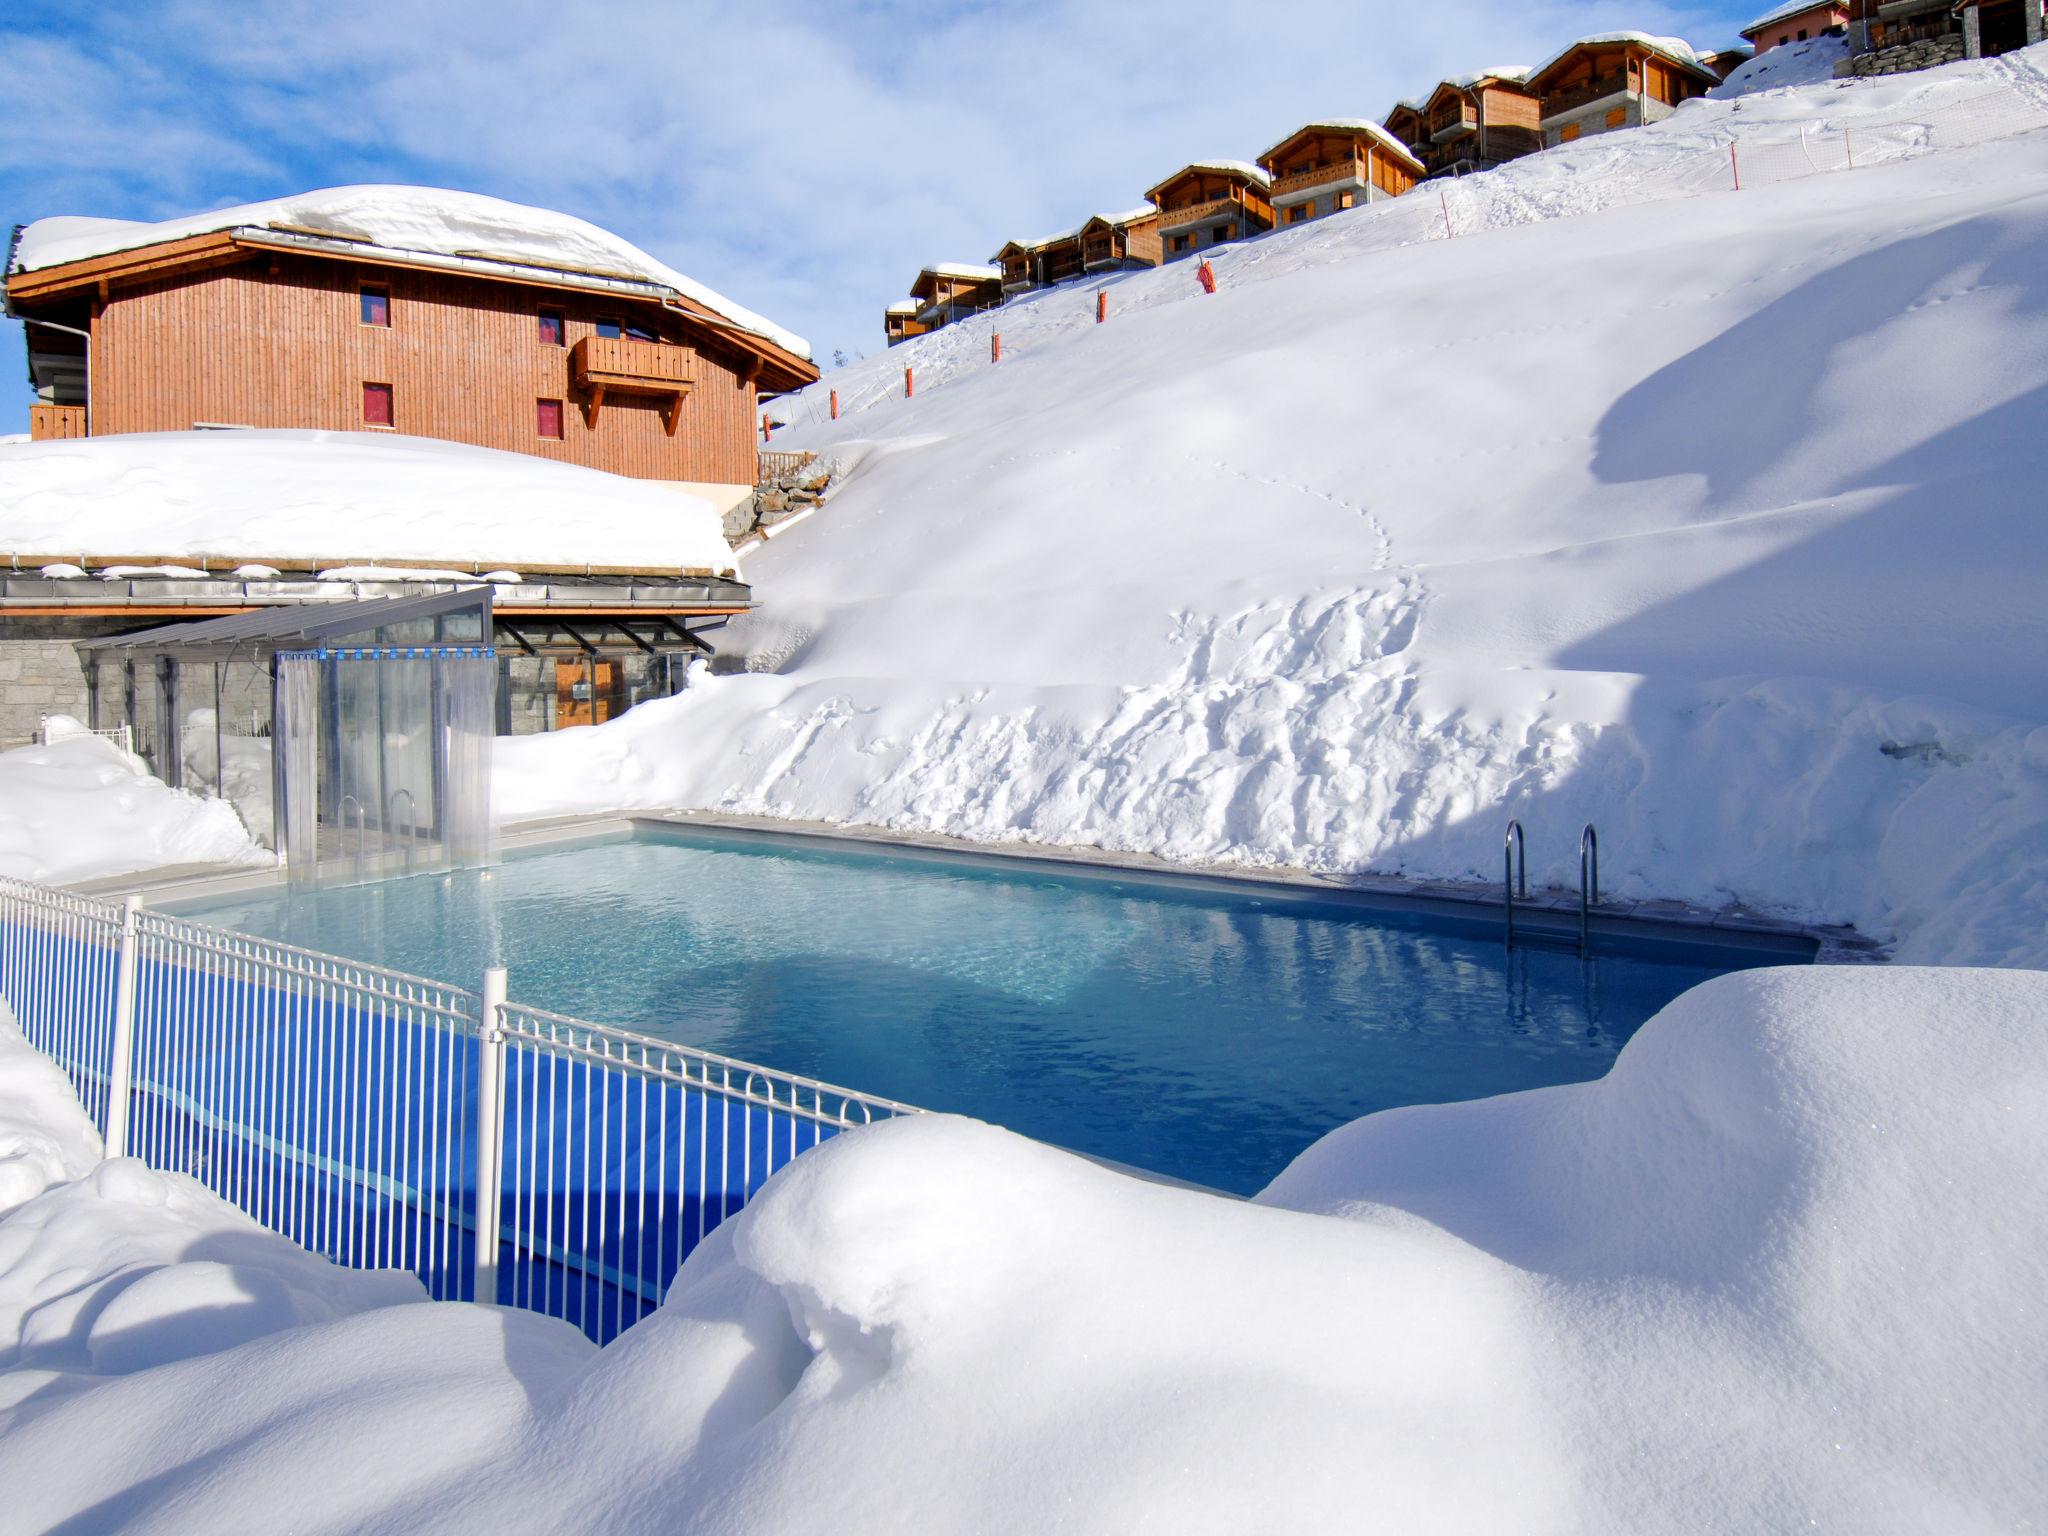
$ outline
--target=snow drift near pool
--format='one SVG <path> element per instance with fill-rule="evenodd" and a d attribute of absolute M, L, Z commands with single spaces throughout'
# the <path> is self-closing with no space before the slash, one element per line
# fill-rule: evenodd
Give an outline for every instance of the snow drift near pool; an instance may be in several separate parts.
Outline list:
<path fill-rule="evenodd" d="M 2048 1500 L 2048 1128 L 2048 975 L 2025 972 L 1786 968 L 1725 977 L 1692 991 L 1643 1028 L 1602 1082 L 1362 1120 L 1313 1148 L 1253 1206 L 1142 1184 L 973 1122 L 931 1117 L 853 1132 L 800 1159 L 690 1258 L 662 1309 L 601 1354 L 542 1318 L 459 1306 L 389 1308 L 329 1290 L 340 1316 L 219 1350 L 195 1303 L 186 1361 L 110 1377 L 61 1358 L 33 1367 L 0 1335 L 0 1530 L 46 1530 L 72 1518 L 158 1532 L 234 1529 L 791 1532 L 829 1516 L 837 1530 L 1683 1532 L 1809 1527 L 1867 1532 L 2021 1529 Z M 0 1321 L 55 1261 L 53 1204 L 103 1202 L 63 1235 L 82 1273 L 101 1271 L 100 1246 L 138 1218 L 113 1164 L 0 1220 Z M 155 1273 L 162 1294 L 179 1288 L 175 1263 Z"/>
<path fill-rule="evenodd" d="M 250 429 L 119 435 L 0 446 L 0 548 L 22 554 L 298 559 L 334 566 L 370 558 L 389 566 L 438 562 L 493 567 L 615 565 L 728 572 L 735 563 L 710 502 L 665 484 L 509 452 L 398 434 Z"/>

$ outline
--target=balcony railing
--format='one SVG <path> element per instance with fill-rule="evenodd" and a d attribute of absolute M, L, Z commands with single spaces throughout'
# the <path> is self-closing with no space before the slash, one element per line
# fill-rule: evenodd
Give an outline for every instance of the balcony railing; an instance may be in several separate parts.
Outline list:
<path fill-rule="evenodd" d="M 586 336 L 578 341 L 570 351 L 569 368 L 573 384 L 589 396 L 585 408 L 586 424 L 595 429 L 607 393 L 649 394 L 668 397 L 663 412 L 664 431 L 673 437 L 683 401 L 694 381 L 694 349 L 678 345 L 623 337 Z"/>
<path fill-rule="evenodd" d="M 1440 123 L 1432 120 L 1431 125 L 1431 142 L 1440 143 L 1452 138 L 1476 131 L 1477 125 L 1476 115 L 1469 110 Z"/>
<path fill-rule="evenodd" d="M 1579 89 L 1546 94 L 1543 98 L 1541 111 L 1546 120 L 1577 109 L 1608 97 L 1635 89 L 1631 74 L 1624 72 L 1617 72 L 1600 78 Z"/>
<path fill-rule="evenodd" d="M 76 406 L 37 404 L 30 407 L 30 437 L 37 441 L 83 438 L 86 434 L 86 408 L 81 405 Z"/>
<path fill-rule="evenodd" d="M 1273 184 L 1272 191 L 1276 198 L 1311 189 L 1341 184 L 1349 180 L 1363 184 L 1367 178 L 1367 168 L 1364 159 L 1354 157 L 1329 162 L 1278 178 Z"/>
<path fill-rule="evenodd" d="M 1235 198 L 1225 197 L 1187 206 L 1162 210 L 1161 228 L 1179 228 L 1222 216 L 1234 216 L 1239 210 L 1239 203 Z"/>

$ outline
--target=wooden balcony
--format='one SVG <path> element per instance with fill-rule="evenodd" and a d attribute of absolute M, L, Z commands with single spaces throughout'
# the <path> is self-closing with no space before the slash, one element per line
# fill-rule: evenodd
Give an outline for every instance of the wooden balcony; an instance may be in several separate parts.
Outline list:
<path fill-rule="evenodd" d="M 572 384 L 590 397 L 584 409 L 587 425 L 595 427 L 607 394 L 643 394 L 667 397 L 662 417 L 666 434 L 674 436 L 682 403 L 694 382 L 695 352 L 689 347 L 622 337 L 589 336 L 578 340 L 570 352 L 569 367 Z"/>
<path fill-rule="evenodd" d="M 30 439 L 37 441 L 84 438 L 86 434 L 86 408 L 82 406 L 68 406 L 45 404 L 37 404 L 30 407 Z"/>
<path fill-rule="evenodd" d="M 1467 110 L 1441 121 L 1431 120 L 1431 143 L 1440 144 L 1449 139 L 1477 131 L 1476 113 Z"/>
<path fill-rule="evenodd" d="M 1235 216 L 1240 206 L 1235 199 L 1226 197 L 1187 206 L 1167 209 L 1161 213 L 1161 229 L 1176 229 L 1203 222 L 1213 218 Z"/>
<path fill-rule="evenodd" d="M 1367 178 L 1367 166 L 1362 158 L 1353 157 L 1329 162 L 1279 178 L 1273 183 L 1272 190 L 1275 199 L 1296 193 L 1352 182 L 1364 185 Z"/>
<path fill-rule="evenodd" d="M 1545 121 L 1586 106 L 1614 95 L 1627 93 L 1635 88 L 1631 73 L 1617 72 L 1597 79 L 1578 89 L 1547 94 L 1543 97 L 1541 111 Z"/>

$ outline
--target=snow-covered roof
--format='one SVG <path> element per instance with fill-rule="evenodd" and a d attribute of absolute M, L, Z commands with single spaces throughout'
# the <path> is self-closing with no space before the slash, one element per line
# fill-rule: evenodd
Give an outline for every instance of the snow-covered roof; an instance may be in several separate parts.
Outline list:
<path fill-rule="evenodd" d="M 1260 154 L 1259 159 L 1264 162 L 1290 141 L 1304 133 L 1315 131 L 1364 133 L 1386 148 L 1420 168 L 1421 162 L 1416 160 L 1410 147 L 1378 123 L 1363 118 L 1325 118 L 1302 124 Z"/>
<path fill-rule="evenodd" d="M 1789 0 L 1784 4 L 1778 5 L 1740 29 L 1740 35 L 1748 37 L 1773 24 L 1813 11 L 1838 8 L 1841 0 Z"/>
<path fill-rule="evenodd" d="M 1000 267 L 987 265 L 960 263 L 940 263 L 924 267 L 919 274 L 973 281 L 985 281 L 999 279 L 1002 275 Z"/>
<path fill-rule="evenodd" d="M 1635 44 L 1705 76 L 1718 79 L 1701 61 L 1697 51 L 1681 38 L 1655 35 L 1631 30 L 1584 35 L 1562 48 L 1541 64 L 1528 71 L 1524 80 L 1536 80 L 1579 48 L 1612 44 Z"/>
<path fill-rule="evenodd" d="M 618 236 L 574 216 L 473 193 L 413 186 L 361 185 L 325 189 L 156 222 L 62 216 L 42 218 L 25 226 L 13 253 L 10 271 L 32 271 L 218 231 L 280 227 L 300 233 L 327 234 L 396 253 L 470 258 L 505 267 L 591 273 L 640 281 L 668 290 L 804 359 L 812 357 L 809 342 L 672 268 Z"/>
<path fill-rule="evenodd" d="M 1232 159 L 1207 159 L 1189 162 L 1163 179 L 1147 192 L 1148 197 L 1155 195 L 1159 190 L 1191 172 L 1204 172 L 1244 178 L 1261 189 L 1270 188 L 1270 178 L 1262 168 L 1249 162 Z"/>
<path fill-rule="evenodd" d="M 892 316 L 901 315 L 915 315 L 922 307 L 918 301 L 913 299 L 906 299 L 891 303 L 887 307 L 885 313 Z"/>
<path fill-rule="evenodd" d="M 125 434 L 0 446 L 0 548 L 17 555 L 298 560 L 327 564 L 449 565 L 557 569 L 598 565 L 726 571 L 735 564 L 712 502 L 671 486 L 523 454 L 391 433 L 258 429 Z"/>
<path fill-rule="evenodd" d="M 1159 209 L 1147 203 L 1116 213 L 1103 213 L 1095 215 L 1088 221 L 1089 224 L 1100 223 L 1117 228 L 1145 219 L 1157 217 Z"/>

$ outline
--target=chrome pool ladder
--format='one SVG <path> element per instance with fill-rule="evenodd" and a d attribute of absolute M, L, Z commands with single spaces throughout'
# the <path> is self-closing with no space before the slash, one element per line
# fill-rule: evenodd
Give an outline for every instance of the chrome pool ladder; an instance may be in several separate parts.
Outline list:
<path fill-rule="evenodd" d="M 1580 881 L 1581 889 L 1579 947 L 1582 957 L 1589 951 L 1589 910 L 1599 902 L 1598 839 L 1594 825 L 1589 822 L 1583 826 L 1580 843 Z"/>
<path fill-rule="evenodd" d="M 1506 946 L 1512 949 L 1514 942 L 1514 918 L 1516 897 L 1526 898 L 1526 844 L 1522 826 L 1518 819 L 1511 819 L 1503 840 L 1504 864 L 1504 901 L 1506 920 Z"/>

